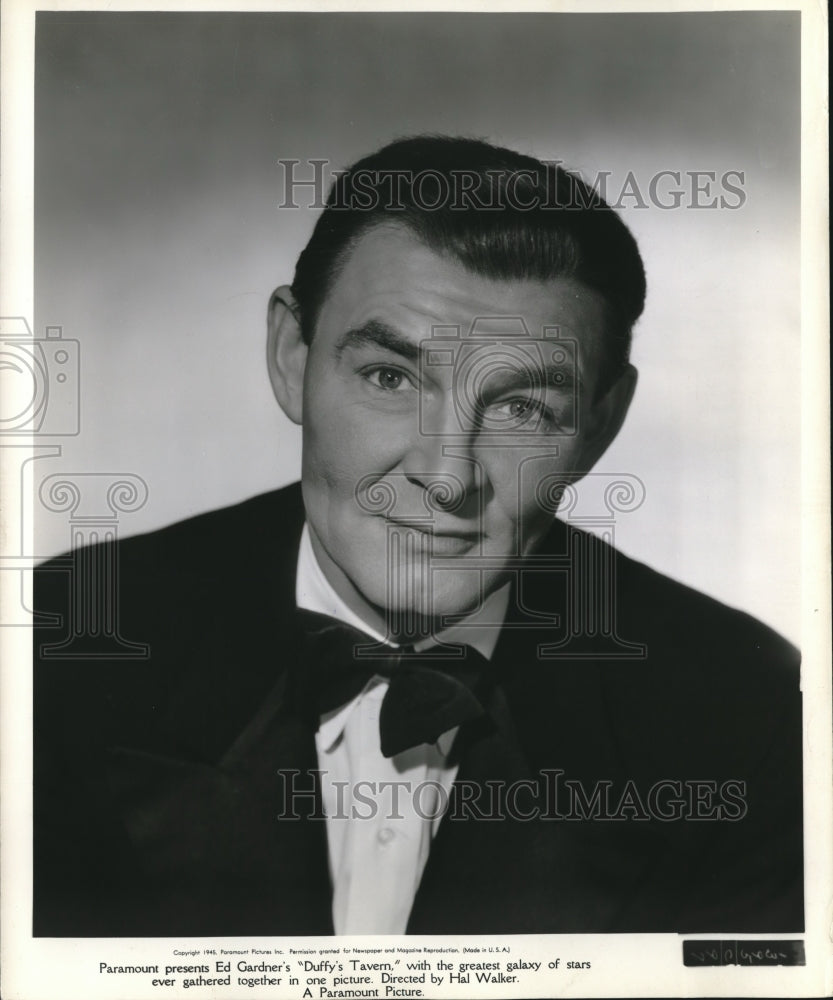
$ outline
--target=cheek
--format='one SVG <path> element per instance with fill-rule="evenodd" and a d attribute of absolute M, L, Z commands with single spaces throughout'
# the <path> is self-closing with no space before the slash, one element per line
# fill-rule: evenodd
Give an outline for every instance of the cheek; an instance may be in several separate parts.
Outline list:
<path fill-rule="evenodd" d="M 328 522 L 341 522 L 344 517 L 359 512 L 355 499 L 357 485 L 365 473 L 365 456 L 357 453 L 355 442 L 348 435 L 324 433 L 317 435 L 311 433 L 308 438 L 305 433 L 302 469 L 302 479 L 308 502 L 313 505 L 318 516 Z M 325 527 L 322 523 L 318 528 L 323 532 Z"/>
<path fill-rule="evenodd" d="M 498 462 L 492 464 L 487 473 L 494 492 L 491 504 L 492 516 L 491 532 L 513 537 L 523 552 L 533 549 L 549 531 L 560 500 L 559 485 L 565 482 L 574 465 L 575 440 L 570 438 L 563 447 L 560 443 L 557 455 L 543 448 L 536 453 L 507 451 Z"/>
<path fill-rule="evenodd" d="M 309 496 L 309 502 L 314 503 L 320 515 L 337 522 L 346 517 L 361 516 L 365 510 L 356 498 L 359 485 L 366 480 L 381 478 L 398 465 L 407 446 L 401 436 L 397 436 L 392 422 L 362 406 L 342 402 L 330 408 L 316 407 L 304 422 L 302 478 Z"/>
<path fill-rule="evenodd" d="M 353 487 L 366 476 L 383 475 L 398 464 L 411 446 L 415 433 L 415 421 L 373 409 L 365 400 L 355 397 L 354 389 L 335 379 L 326 389 L 320 384 L 305 395 L 308 402 L 304 412 L 303 431 L 304 474 L 335 485 Z"/>
<path fill-rule="evenodd" d="M 303 451 L 304 473 L 332 483 L 342 482 L 346 478 L 359 479 L 364 473 L 370 450 L 367 421 L 356 406 L 348 406 L 338 395 L 344 388 L 338 384 L 327 386 L 318 383 L 307 391 L 303 422 Z"/>
<path fill-rule="evenodd" d="M 551 529 L 555 514 L 550 510 L 543 509 L 537 498 L 523 497 L 521 503 L 521 515 L 518 535 L 521 552 L 525 554 L 534 550 L 548 533 Z"/>

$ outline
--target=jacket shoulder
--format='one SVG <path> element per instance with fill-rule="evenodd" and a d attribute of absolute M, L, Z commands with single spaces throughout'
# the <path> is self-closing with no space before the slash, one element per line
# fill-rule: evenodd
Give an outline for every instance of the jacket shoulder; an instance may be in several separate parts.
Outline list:
<path fill-rule="evenodd" d="M 796 677 L 800 661 L 797 648 L 772 628 L 745 611 L 733 607 L 657 570 L 611 546 L 608 542 L 558 520 L 545 543 L 543 552 L 563 559 L 567 568 L 563 576 L 569 584 L 558 597 L 569 606 L 574 619 L 579 620 L 579 610 L 591 626 L 600 629 L 604 626 L 616 631 L 622 639 L 650 647 L 647 656 L 670 666 L 676 661 L 685 666 L 695 659 L 702 668 L 732 660 L 735 672 L 754 662 L 756 669 L 770 669 Z M 555 591 L 557 574 L 552 574 L 543 586 Z"/>
<path fill-rule="evenodd" d="M 689 656 L 720 665 L 728 659 L 733 662 L 735 671 L 752 664 L 757 671 L 771 671 L 796 679 L 800 662 L 799 650 L 774 629 L 745 611 L 730 606 L 617 551 L 615 558 L 617 607 L 623 623 L 651 637 L 659 650 L 685 650 Z"/>
<path fill-rule="evenodd" d="M 547 550 L 568 568 L 540 578 L 535 596 L 525 595 L 537 612 L 551 609 L 561 615 L 559 627 L 539 630 L 528 634 L 540 644 L 522 653 L 523 631 L 514 643 L 507 681 L 523 718 L 539 720 L 530 728 L 543 734 L 535 740 L 544 748 L 562 742 L 558 732 L 580 730 L 606 738 L 615 731 L 619 752 L 627 757 L 631 751 L 658 764 L 675 759 L 730 761 L 750 751 L 760 757 L 780 732 L 801 741 L 800 655 L 797 649 L 777 632 L 748 613 L 729 606 L 641 563 L 593 536 L 560 522 L 547 541 Z M 559 727 L 548 724 L 555 705 L 570 704 L 571 713 L 559 715 Z M 571 745 L 582 746 L 577 731 Z"/>
<path fill-rule="evenodd" d="M 174 567 L 182 574 L 215 576 L 219 565 L 239 561 L 251 563 L 285 554 L 297 541 L 304 517 L 299 483 L 258 495 L 225 507 L 204 512 L 151 531 L 119 539 L 115 544 L 121 570 L 143 570 L 161 578 L 163 569 Z M 68 570 L 73 553 L 69 552 L 45 561 L 35 569 L 36 587 L 54 573 Z M 87 547 L 90 552 L 104 548 L 104 542 Z"/>
<path fill-rule="evenodd" d="M 132 738 L 138 746 L 153 738 L 162 714 L 175 709 L 184 717 L 226 720 L 231 729 L 271 684 L 284 658 L 282 627 L 293 606 L 295 563 L 303 515 L 300 488 L 290 487 L 192 517 L 146 534 L 128 537 L 109 547 L 100 543 L 45 562 L 35 572 L 34 605 L 39 621 L 33 633 L 35 707 L 41 743 L 57 742 L 68 727 L 67 744 Z"/>

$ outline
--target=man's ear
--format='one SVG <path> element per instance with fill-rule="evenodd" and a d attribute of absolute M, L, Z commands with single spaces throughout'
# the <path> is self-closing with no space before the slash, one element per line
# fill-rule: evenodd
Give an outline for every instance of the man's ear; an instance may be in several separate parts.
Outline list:
<path fill-rule="evenodd" d="M 281 286 L 273 292 L 269 303 L 267 321 L 267 368 L 274 395 L 285 414 L 296 424 L 302 423 L 303 384 L 308 348 L 302 336 L 298 307 L 289 286 Z"/>
<path fill-rule="evenodd" d="M 579 433 L 583 435 L 582 467 L 584 472 L 590 471 L 619 433 L 628 411 L 635 391 L 638 379 L 638 372 L 632 365 L 628 364 L 604 396 L 594 402 L 584 417 L 587 425 L 583 428 L 579 427 Z"/>

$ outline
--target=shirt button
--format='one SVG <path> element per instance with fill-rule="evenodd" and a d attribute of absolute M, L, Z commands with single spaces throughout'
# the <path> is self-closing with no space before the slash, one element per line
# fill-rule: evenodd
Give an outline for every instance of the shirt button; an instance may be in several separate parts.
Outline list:
<path fill-rule="evenodd" d="M 384 845 L 390 843 L 395 837 L 395 833 L 391 828 L 385 827 L 378 831 L 377 838 L 380 843 Z"/>

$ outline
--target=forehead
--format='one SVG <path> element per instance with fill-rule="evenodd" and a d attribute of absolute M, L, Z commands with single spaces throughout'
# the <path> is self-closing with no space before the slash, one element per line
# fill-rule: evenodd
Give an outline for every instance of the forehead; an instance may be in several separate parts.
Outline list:
<path fill-rule="evenodd" d="M 493 331 L 499 334 L 502 321 L 515 332 L 518 318 L 523 320 L 530 339 L 541 339 L 548 327 L 559 326 L 561 335 L 576 338 L 583 369 L 591 369 L 603 359 L 606 308 L 602 297 L 574 279 L 561 277 L 544 281 L 528 279 L 496 279 L 469 271 L 456 259 L 428 248 L 403 225 L 387 224 L 374 227 L 360 237 L 331 287 L 320 313 L 314 340 L 327 341 L 371 321 L 381 321 L 417 343 L 442 326 L 459 326 L 464 335 L 477 320 L 479 328 L 485 318 Z"/>

